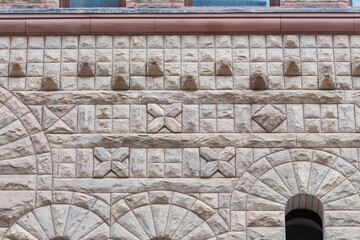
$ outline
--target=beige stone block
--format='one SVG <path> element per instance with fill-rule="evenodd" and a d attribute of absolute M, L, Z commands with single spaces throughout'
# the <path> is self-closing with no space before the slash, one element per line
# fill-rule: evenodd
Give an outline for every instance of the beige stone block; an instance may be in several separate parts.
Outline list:
<path fill-rule="evenodd" d="M 285 216 L 284 212 L 276 211 L 251 211 L 247 212 L 247 226 L 250 227 L 277 227 L 284 226 L 285 224 Z"/>
<path fill-rule="evenodd" d="M 233 47 L 236 48 L 248 48 L 249 46 L 249 36 L 247 35 L 233 35 L 232 37 Z"/>
<path fill-rule="evenodd" d="M 108 48 L 112 48 L 112 36 L 103 35 L 100 35 L 96 36 L 96 48 L 101 49 Z"/>
<path fill-rule="evenodd" d="M 22 50 L 16 49 L 15 50 L 11 50 L 10 53 L 10 62 L 20 62 L 25 63 L 27 60 L 27 55 L 26 50 Z"/>
<path fill-rule="evenodd" d="M 164 47 L 170 49 L 176 49 L 180 48 L 180 44 L 181 40 L 180 42 L 181 39 L 179 35 L 165 35 L 164 38 Z"/>
<path fill-rule="evenodd" d="M 276 240 L 280 240 L 285 239 L 285 228 L 281 227 L 274 227 L 270 228 L 266 227 L 254 227 L 252 228 L 248 228 L 247 233 L 248 231 L 248 238 L 251 239 L 259 239 Z"/>
<path fill-rule="evenodd" d="M 287 48 L 298 48 L 299 46 L 299 36 L 297 35 L 284 35 L 283 38 L 284 46 Z"/>
<path fill-rule="evenodd" d="M 345 62 L 350 61 L 350 49 L 346 48 L 347 49 L 334 49 L 334 57 L 335 61 L 340 62 Z"/>
<path fill-rule="evenodd" d="M 62 39 L 62 48 L 69 49 L 77 49 L 79 44 L 78 41 L 78 36 L 63 36 Z"/>
<path fill-rule="evenodd" d="M 57 48 L 61 48 L 61 37 L 59 36 L 46 36 L 45 39 L 45 48 L 52 49 Z"/>
<path fill-rule="evenodd" d="M 113 39 L 113 45 L 115 49 L 124 49 L 129 48 L 129 36 L 125 36 L 127 35 L 123 36 L 114 36 Z"/>
<path fill-rule="evenodd" d="M 146 153 L 147 153 L 146 149 L 138 148 L 130 148 L 130 176 L 137 177 L 145 177 L 146 175 Z"/>
<path fill-rule="evenodd" d="M 282 62 L 283 60 L 283 50 L 280 48 L 270 48 L 272 49 L 267 49 L 267 61 L 272 62 Z"/>
<path fill-rule="evenodd" d="M 334 47 L 337 48 L 346 48 L 350 46 L 350 37 L 346 35 L 334 35 L 333 37 L 334 43 Z"/>
<path fill-rule="evenodd" d="M 8 36 L 1 36 L 0 39 L 0 49 L 9 49 L 10 47 L 10 37 Z"/>
<path fill-rule="evenodd" d="M 28 59 L 27 60 L 28 62 L 41 63 L 43 62 L 43 58 L 44 50 L 40 49 L 30 49 L 27 51 L 27 55 Z"/>
<path fill-rule="evenodd" d="M 251 35 L 249 36 L 250 46 L 252 48 L 262 48 L 266 46 L 266 42 L 265 37 L 264 35 Z"/>
<path fill-rule="evenodd" d="M 279 35 L 267 35 L 266 38 L 266 47 L 269 48 L 281 48 L 282 46 L 282 37 Z"/>
<path fill-rule="evenodd" d="M 331 48 L 320 48 L 319 50 L 318 48 L 317 55 L 318 57 L 318 61 L 323 62 L 330 62 L 334 60 L 333 53 L 333 49 Z"/>
<path fill-rule="evenodd" d="M 61 57 L 60 58 L 61 54 L 61 50 L 59 49 L 45 49 L 44 56 L 44 62 L 53 62 L 55 63 L 60 61 Z"/>
<path fill-rule="evenodd" d="M 27 37 L 25 36 L 14 36 L 12 37 L 11 38 L 11 48 L 14 49 L 19 49 L 26 48 L 27 46 Z"/>
<path fill-rule="evenodd" d="M 320 48 L 331 48 L 333 45 L 333 40 L 331 35 L 318 35 L 317 38 L 317 47 Z"/>

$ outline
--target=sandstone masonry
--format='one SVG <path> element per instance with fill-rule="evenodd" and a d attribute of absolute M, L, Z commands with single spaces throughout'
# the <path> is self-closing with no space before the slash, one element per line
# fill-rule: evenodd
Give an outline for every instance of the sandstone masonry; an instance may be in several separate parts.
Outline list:
<path fill-rule="evenodd" d="M 293 199 L 308 207 L 310 197 L 321 201 L 325 239 L 356 239 L 360 237 L 360 79 L 357 68 L 360 57 L 360 35 L 89 35 L 65 36 L 0 36 L 0 239 L 225 239 L 285 239 L 285 213 L 289 207 L 288 200 Z"/>

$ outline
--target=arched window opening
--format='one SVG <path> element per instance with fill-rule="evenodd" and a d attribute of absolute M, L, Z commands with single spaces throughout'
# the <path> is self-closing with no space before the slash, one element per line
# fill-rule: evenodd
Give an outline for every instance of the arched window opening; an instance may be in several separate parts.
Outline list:
<path fill-rule="evenodd" d="M 285 219 L 286 223 L 286 240 L 323 240 L 323 207 L 320 201 L 316 197 L 309 195 L 305 194 L 301 194 L 295 196 L 288 201 L 286 205 L 286 215 Z"/>
<path fill-rule="evenodd" d="M 57 237 L 50 239 L 51 240 L 69 240 L 69 239 L 62 237 Z"/>
<path fill-rule="evenodd" d="M 155 238 L 150 239 L 152 240 L 172 240 L 170 238 L 166 237 L 157 237 Z"/>

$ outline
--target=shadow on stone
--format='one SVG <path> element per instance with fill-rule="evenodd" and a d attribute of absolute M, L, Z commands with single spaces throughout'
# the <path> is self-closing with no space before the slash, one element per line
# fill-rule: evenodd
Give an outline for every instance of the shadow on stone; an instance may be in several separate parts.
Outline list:
<path fill-rule="evenodd" d="M 267 90 L 267 78 L 264 74 L 260 73 L 256 73 L 250 76 L 250 89 L 253 90 Z"/>
<path fill-rule="evenodd" d="M 56 80 L 52 77 L 44 77 L 42 81 L 42 90 L 47 91 L 58 91 L 59 89 L 59 84 L 57 80 Z"/>
<path fill-rule="evenodd" d="M 114 90 L 128 90 L 129 88 L 129 77 L 126 75 L 116 75 L 112 77 L 111 89 Z"/>
<path fill-rule="evenodd" d="M 94 67 L 94 63 L 90 62 L 79 62 L 78 65 L 78 76 L 81 77 L 93 77 L 95 74 Z"/>
<path fill-rule="evenodd" d="M 216 62 L 216 75 L 219 76 L 231 76 L 233 75 L 232 70 L 232 66 L 230 62 L 231 61 L 221 60 Z"/>
<path fill-rule="evenodd" d="M 182 89 L 185 90 L 197 90 L 198 88 L 198 80 L 196 75 L 186 75 L 181 78 Z"/>
<path fill-rule="evenodd" d="M 9 76 L 12 77 L 25 77 L 25 64 L 20 63 L 16 62 L 13 62 L 9 64 Z"/>

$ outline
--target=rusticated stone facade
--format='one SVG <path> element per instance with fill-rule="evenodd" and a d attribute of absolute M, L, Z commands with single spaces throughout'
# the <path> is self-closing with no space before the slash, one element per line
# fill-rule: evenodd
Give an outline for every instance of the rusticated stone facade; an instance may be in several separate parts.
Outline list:
<path fill-rule="evenodd" d="M 326 239 L 360 239 L 360 174 L 359 170 L 360 146 L 360 36 L 336 35 L 169 35 L 81 36 L 2 36 L 0 40 L 0 239 L 202 239 L 285 239 L 285 215 L 293 203 L 311 209 L 315 198 L 320 200 Z"/>

